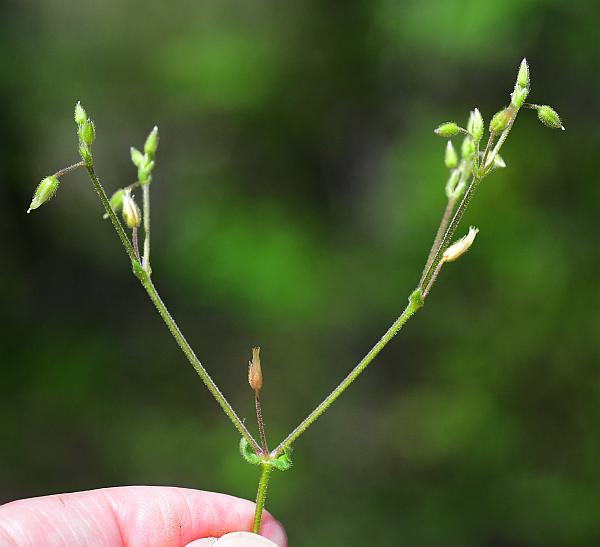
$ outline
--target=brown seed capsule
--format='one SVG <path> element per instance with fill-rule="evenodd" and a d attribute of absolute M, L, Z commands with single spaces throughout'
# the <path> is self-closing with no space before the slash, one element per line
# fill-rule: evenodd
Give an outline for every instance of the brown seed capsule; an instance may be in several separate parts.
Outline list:
<path fill-rule="evenodd" d="M 263 382 L 262 375 L 261 365 L 260 360 L 260 347 L 253 347 L 252 350 L 252 361 L 249 362 L 248 379 L 250 387 L 256 392 L 260 391 Z"/>

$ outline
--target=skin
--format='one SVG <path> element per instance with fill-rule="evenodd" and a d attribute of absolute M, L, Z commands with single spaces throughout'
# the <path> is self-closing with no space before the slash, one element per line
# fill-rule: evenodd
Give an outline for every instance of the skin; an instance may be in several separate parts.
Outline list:
<path fill-rule="evenodd" d="M 64 547 L 92 546 L 97 547 L 159 547 L 200 547 L 213 545 L 217 547 L 287 547 L 287 539 L 282 526 L 268 512 L 264 513 L 261 530 L 263 538 L 247 533 L 230 533 L 251 528 L 254 514 L 254 503 L 223 494 L 171 487 L 130 486 L 47 496 L 16 501 L 0 506 L 0 547 L 31 547 L 35 546 Z"/>

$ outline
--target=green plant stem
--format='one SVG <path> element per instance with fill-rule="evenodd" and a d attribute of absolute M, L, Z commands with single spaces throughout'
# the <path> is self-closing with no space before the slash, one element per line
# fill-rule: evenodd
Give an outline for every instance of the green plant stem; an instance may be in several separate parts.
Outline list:
<path fill-rule="evenodd" d="M 151 299 L 179 346 L 202 380 L 241 435 L 248 441 L 258 455 L 260 447 L 214 382 L 195 354 L 161 299 L 147 272 L 141 268 L 133 246 L 125 232 L 123 226 L 111 206 L 101 183 L 96 174 L 92 165 L 88 164 L 86 168 L 95 189 L 123 245 L 133 264 L 134 272 Z"/>
<path fill-rule="evenodd" d="M 261 522 L 267 494 L 267 489 L 271 473 L 273 468 L 269 463 L 261 463 L 261 473 L 257 492 L 255 513 L 252 532 L 256 534 L 260 534 Z"/>
<path fill-rule="evenodd" d="M 325 399 L 271 452 L 271 458 L 275 458 L 292 445 L 294 441 L 328 409 L 331 405 L 350 385 L 367 367 L 380 352 L 401 329 L 408 320 L 423 304 L 415 299 L 410 299 L 408 304 L 402 313 L 377 343 L 371 349 L 359 363 Z"/>
<path fill-rule="evenodd" d="M 150 183 L 142 185 L 143 197 L 143 210 L 144 232 L 145 239 L 144 240 L 142 265 L 143 269 L 151 276 L 150 259 Z"/>

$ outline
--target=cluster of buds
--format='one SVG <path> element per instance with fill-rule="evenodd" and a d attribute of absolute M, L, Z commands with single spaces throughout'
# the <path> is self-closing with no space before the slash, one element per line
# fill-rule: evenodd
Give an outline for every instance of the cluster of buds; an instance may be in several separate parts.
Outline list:
<path fill-rule="evenodd" d="M 134 147 L 129 148 L 132 162 L 138 169 L 138 181 L 128 187 L 117 189 L 112 195 L 109 201 L 112 208 L 116 213 L 122 210 L 123 218 L 126 224 L 131 228 L 139 226 L 141 219 L 141 214 L 135 215 L 136 209 L 139 213 L 139 208 L 135 203 L 131 191 L 134 186 L 141 185 L 146 185 L 150 183 L 152 179 L 152 171 L 155 165 L 154 157 L 158 148 L 159 138 L 158 128 L 155 126 L 148 135 L 145 142 L 143 153 Z M 108 218 L 108 214 L 104 214 L 103 218 Z"/>
<path fill-rule="evenodd" d="M 130 148 L 131 159 L 133 164 L 138 168 L 138 180 L 142 185 L 150 183 L 152 178 L 151 174 L 155 164 L 154 158 L 158 145 L 159 139 L 158 128 L 155 126 L 149 134 L 144 145 L 144 153 L 133 147 Z"/>
<path fill-rule="evenodd" d="M 79 152 L 82 159 L 87 166 L 92 165 L 93 161 L 91 148 L 95 138 L 95 126 L 93 121 L 89 119 L 86 112 L 79 102 L 75 105 L 74 118 L 78 128 L 77 132 L 79 140 Z"/>

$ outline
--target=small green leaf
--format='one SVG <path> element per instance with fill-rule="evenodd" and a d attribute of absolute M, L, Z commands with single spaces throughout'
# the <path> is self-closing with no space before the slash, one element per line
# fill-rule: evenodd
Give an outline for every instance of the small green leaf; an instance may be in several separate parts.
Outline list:
<path fill-rule="evenodd" d="M 249 463 L 255 465 L 260 465 L 262 459 L 256 454 L 254 452 L 246 439 L 243 436 L 240 441 L 240 453 L 244 460 Z"/>

